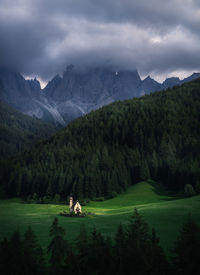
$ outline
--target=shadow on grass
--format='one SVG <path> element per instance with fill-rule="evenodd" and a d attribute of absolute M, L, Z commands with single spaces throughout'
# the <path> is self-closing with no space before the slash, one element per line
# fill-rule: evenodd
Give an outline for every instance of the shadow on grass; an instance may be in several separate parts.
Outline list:
<path fill-rule="evenodd" d="M 152 189 L 152 191 L 156 194 L 160 196 L 162 196 L 164 197 L 160 199 L 166 201 L 171 201 L 179 199 L 181 199 L 181 198 L 177 196 L 177 195 L 166 190 L 164 186 L 161 184 L 154 181 L 150 179 L 146 181 L 149 183 L 147 184 L 151 185 Z"/>

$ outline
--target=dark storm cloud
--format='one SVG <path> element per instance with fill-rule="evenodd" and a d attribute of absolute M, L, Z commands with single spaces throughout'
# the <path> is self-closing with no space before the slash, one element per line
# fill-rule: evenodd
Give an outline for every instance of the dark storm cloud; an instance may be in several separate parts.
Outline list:
<path fill-rule="evenodd" d="M 168 72 L 182 70 L 188 71 L 193 70 L 200 70 L 200 5 L 198 0 L 170 0 L 166 1 L 156 0 L 147 1 L 143 0 L 58 0 L 0 0 L 0 64 L 9 66 L 26 74 L 36 74 L 46 79 L 63 70 L 67 63 L 73 63 L 81 67 L 106 63 L 112 64 L 118 68 L 138 68 L 142 74 Z"/>
<path fill-rule="evenodd" d="M 143 23 L 145 22 L 152 25 L 156 24 L 156 26 L 159 21 L 163 26 L 166 23 L 172 25 L 180 22 L 184 24 L 188 24 L 188 20 L 194 23 L 194 16 L 193 12 L 199 5 L 198 0 L 194 1 L 186 0 L 171 0 L 165 1 L 153 0 L 149 1 L 143 0 L 97 0 L 63 0 L 53 1 L 45 0 L 41 2 L 40 0 L 36 0 L 42 10 L 47 12 L 49 14 L 60 14 L 71 16 L 71 15 L 79 17 L 88 18 L 98 21 L 124 22 Z"/>

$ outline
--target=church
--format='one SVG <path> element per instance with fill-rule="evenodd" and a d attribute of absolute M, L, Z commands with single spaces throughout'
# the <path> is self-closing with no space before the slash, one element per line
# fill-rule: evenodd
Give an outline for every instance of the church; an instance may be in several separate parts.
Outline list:
<path fill-rule="evenodd" d="M 76 214 L 82 213 L 82 208 L 79 202 L 78 203 L 78 199 L 76 202 L 73 202 L 73 199 L 72 194 L 69 199 L 69 205 L 70 213 L 73 212 Z"/>

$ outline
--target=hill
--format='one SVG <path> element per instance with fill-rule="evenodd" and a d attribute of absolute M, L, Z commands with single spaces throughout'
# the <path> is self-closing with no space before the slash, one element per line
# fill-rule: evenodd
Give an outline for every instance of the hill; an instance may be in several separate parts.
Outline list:
<path fill-rule="evenodd" d="M 26 152 L 19 158 L 5 167 L 2 167 L 1 180 L 4 184 L 3 187 L 7 195 L 12 196 L 18 195 L 23 196 L 32 195 L 36 192 L 39 197 L 46 195 L 53 196 L 57 193 L 64 197 L 71 192 L 78 198 L 112 197 L 125 190 L 129 186 L 146 179 L 151 178 L 161 182 L 170 189 L 177 190 L 182 190 L 185 184 L 190 183 L 195 187 L 199 183 L 200 171 L 199 165 L 200 161 L 200 121 L 199 117 L 200 103 L 200 79 L 199 79 L 175 88 L 134 99 L 111 104 L 76 120 L 67 127 L 48 140 L 39 144 L 30 152 Z"/>
<path fill-rule="evenodd" d="M 60 225 L 65 229 L 67 233 L 66 238 L 73 242 L 80 231 L 80 226 L 84 224 L 88 231 L 91 232 L 95 226 L 97 230 L 106 235 L 113 237 L 118 227 L 119 223 L 127 224 L 135 206 L 148 222 L 150 226 L 155 228 L 161 241 L 161 245 L 167 250 L 171 249 L 174 241 L 178 235 L 180 227 L 187 218 L 189 211 L 198 223 L 200 220 L 200 196 L 196 196 L 184 199 L 178 199 L 167 195 L 162 186 L 152 181 L 139 183 L 127 189 L 128 190 L 117 197 L 103 202 L 99 202 L 91 201 L 88 205 L 83 207 L 83 211 L 87 211 L 95 213 L 97 215 L 84 218 L 69 218 L 58 216 Z M 55 216 L 63 210 L 68 211 L 68 205 L 38 204 L 27 204 L 23 203 L 18 199 L 12 199 L 8 200 L 0 200 L 1 213 L 0 218 L 0 234 L 1 238 L 10 236 L 14 230 L 19 230 L 23 233 L 29 224 L 38 237 L 41 245 L 46 248 L 50 241 L 48 232 L 51 224 Z"/>
<path fill-rule="evenodd" d="M 47 138 L 54 134 L 58 129 L 54 126 L 50 124 L 37 119 L 32 118 L 23 114 L 11 107 L 0 101 L 0 158 L 4 159 L 14 155 L 22 152 L 27 149 L 30 149 L 34 144 Z"/>

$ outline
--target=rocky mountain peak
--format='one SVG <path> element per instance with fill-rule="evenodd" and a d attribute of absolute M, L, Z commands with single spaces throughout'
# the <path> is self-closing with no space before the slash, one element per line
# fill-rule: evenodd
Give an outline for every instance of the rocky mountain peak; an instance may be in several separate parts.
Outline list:
<path fill-rule="evenodd" d="M 28 84 L 29 82 L 30 88 L 33 92 L 37 92 L 41 91 L 41 87 L 40 83 L 37 79 L 36 76 L 34 79 L 28 80 L 27 81 Z"/>
<path fill-rule="evenodd" d="M 40 83 L 37 78 L 30 80 L 26 80 L 18 73 L 7 70 L 0 70 L 0 99 L 26 114 L 47 120 L 52 121 L 56 124 L 64 125 L 75 118 L 115 101 L 128 99 L 141 96 L 152 92 L 161 90 L 178 85 L 196 78 L 200 76 L 198 72 L 183 80 L 176 77 L 166 79 L 162 84 L 157 82 L 149 76 L 142 81 L 137 70 L 120 70 L 110 66 L 91 67 L 84 70 L 76 68 L 72 64 L 67 66 L 62 78 L 58 73 L 47 85 L 41 93 Z"/>
<path fill-rule="evenodd" d="M 183 83 L 190 81 L 191 81 L 200 77 L 200 73 L 193 73 L 192 75 L 182 80 L 182 84 Z"/>
<path fill-rule="evenodd" d="M 172 78 L 167 78 L 162 84 L 164 89 L 170 88 L 177 85 L 180 85 L 180 81 L 181 82 L 179 78 L 177 77 L 170 77 Z"/>

